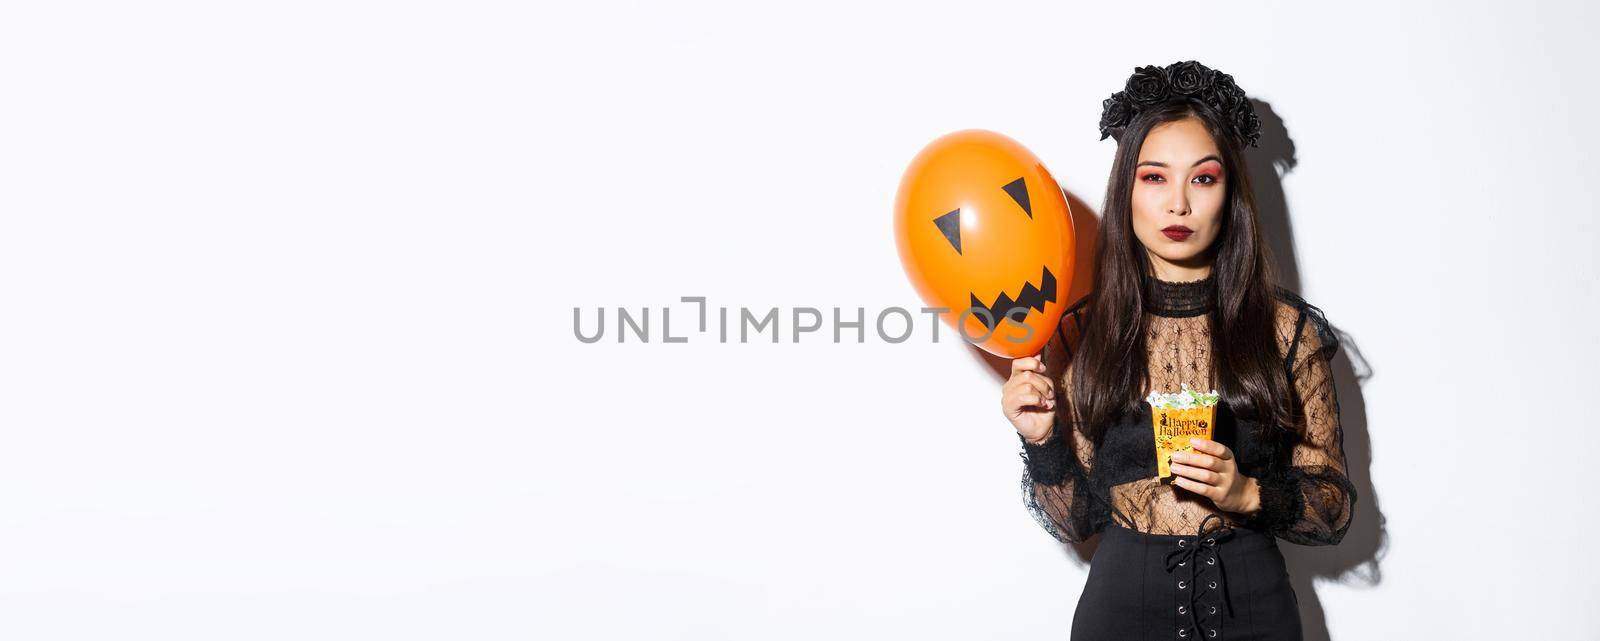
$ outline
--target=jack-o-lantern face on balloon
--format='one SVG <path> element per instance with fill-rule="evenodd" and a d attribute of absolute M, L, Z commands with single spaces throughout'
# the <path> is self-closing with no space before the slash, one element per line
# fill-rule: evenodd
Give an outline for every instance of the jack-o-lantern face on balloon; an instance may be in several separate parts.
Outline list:
<path fill-rule="evenodd" d="M 914 159 L 902 178 L 896 202 L 896 238 L 902 264 L 920 296 L 931 306 L 949 309 L 942 318 L 970 341 L 989 352 L 1010 358 L 1037 354 L 1052 335 L 1064 308 L 1066 291 L 1072 280 L 1074 239 L 1069 208 L 1058 184 L 1034 155 L 1016 141 L 991 131 L 967 130 L 946 135 L 930 143 Z"/>

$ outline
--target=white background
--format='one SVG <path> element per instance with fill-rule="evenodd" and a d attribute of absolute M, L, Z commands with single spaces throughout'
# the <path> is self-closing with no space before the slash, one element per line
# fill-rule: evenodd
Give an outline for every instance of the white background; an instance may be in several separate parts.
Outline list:
<path fill-rule="evenodd" d="M 1360 510 L 1341 547 L 1285 546 L 1310 638 L 1596 638 L 1593 461 L 1571 408 L 1592 398 L 1594 269 L 1595 9 L 1578 3 L 988 3 L 649 2 L 9 3 L 0 16 L 0 639 L 1065 639 L 1085 574 L 1084 549 L 1059 546 L 1023 511 L 1017 438 L 998 410 L 998 377 L 960 341 L 931 342 L 925 317 L 912 341 L 833 344 L 827 331 L 780 343 L 723 344 L 694 330 L 689 295 L 735 309 L 920 306 L 894 255 L 890 211 L 901 170 L 923 144 L 956 128 L 993 128 L 1026 143 L 1091 215 L 1098 214 L 1114 142 L 1096 140 L 1100 104 L 1136 66 L 1194 59 L 1230 73 L 1271 118 L 1254 167 L 1299 289 L 1347 338 L 1336 368 Z M 581 343 L 573 335 L 573 309 L 651 308 L 653 341 Z M 659 341 L 663 306 L 687 344 Z"/>

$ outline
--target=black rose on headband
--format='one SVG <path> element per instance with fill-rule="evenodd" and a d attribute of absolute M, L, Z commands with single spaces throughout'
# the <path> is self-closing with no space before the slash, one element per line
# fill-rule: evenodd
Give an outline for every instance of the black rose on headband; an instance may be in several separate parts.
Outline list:
<path fill-rule="evenodd" d="M 1103 140 L 1110 134 L 1111 129 L 1125 126 L 1131 116 L 1130 105 L 1123 92 L 1119 91 L 1104 100 L 1102 104 L 1102 116 L 1099 124 L 1102 135 L 1099 139 Z"/>
<path fill-rule="evenodd" d="M 1127 81 L 1124 92 L 1128 98 L 1138 105 L 1148 105 L 1160 102 L 1169 96 L 1168 78 L 1162 69 L 1154 66 L 1138 67 L 1134 73 Z"/>
<path fill-rule="evenodd" d="M 1187 61 L 1177 63 L 1171 66 L 1167 73 L 1172 89 L 1177 93 L 1185 95 L 1193 95 L 1210 88 L 1215 72 L 1194 61 Z"/>
<path fill-rule="evenodd" d="M 1244 143 L 1255 147 L 1258 138 L 1260 129 L 1259 120 L 1253 109 L 1248 107 L 1249 103 L 1245 102 L 1246 107 L 1233 110 L 1233 125 Z"/>

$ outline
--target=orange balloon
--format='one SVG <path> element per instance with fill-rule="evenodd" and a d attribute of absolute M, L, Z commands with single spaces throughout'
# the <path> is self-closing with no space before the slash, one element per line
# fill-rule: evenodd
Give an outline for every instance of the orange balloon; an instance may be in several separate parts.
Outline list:
<path fill-rule="evenodd" d="M 1066 196 L 1040 160 L 1015 140 L 994 132 L 973 129 L 951 133 L 934 140 L 918 153 L 901 178 L 895 205 L 895 234 L 901 262 L 916 291 L 930 307 L 946 308 L 939 316 L 967 340 L 992 353 L 1009 359 L 1038 354 L 1054 333 L 1066 303 L 1065 297 L 1073 279 L 1075 237 Z"/>

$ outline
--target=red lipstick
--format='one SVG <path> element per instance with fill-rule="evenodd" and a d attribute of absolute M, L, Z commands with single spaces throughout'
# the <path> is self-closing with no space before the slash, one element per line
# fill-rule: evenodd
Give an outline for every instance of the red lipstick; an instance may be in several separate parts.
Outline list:
<path fill-rule="evenodd" d="M 1188 238 L 1194 231 L 1182 225 L 1172 225 L 1161 230 L 1169 239 L 1180 242 Z"/>

